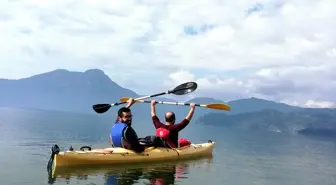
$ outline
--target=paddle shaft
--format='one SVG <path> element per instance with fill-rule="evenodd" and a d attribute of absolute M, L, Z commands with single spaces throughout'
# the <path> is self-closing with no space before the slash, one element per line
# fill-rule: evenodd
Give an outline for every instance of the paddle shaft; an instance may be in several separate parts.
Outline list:
<path fill-rule="evenodd" d="M 190 103 L 174 102 L 157 101 L 156 101 L 158 104 L 164 104 L 179 105 L 190 106 Z M 151 101 L 145 100 L 137 100 L 140 102 L 147 103 L 151 103 Z M 206 104 L 195 104 L 195 106 L 204 107 L 206 107 Z"/>
<path fill-rule="evenodd" d="M 173 91 L 168 91 L 164 92 L 151 95 L 149 95 L 137 98 L 133 99 L 136 100 L 134 101 L 141 100 L 154 97 L 163 95 L 168 94 L 169 94 Z M 117 102 L 113 104 L 110 105 L 113 106 L 114 106 L 127 103 L 128 102 Z"/>
<path fill-rule="evenodd" d="M 176 87 L 172 90 L 168 90 L 168 91 L 146 96 L 140 97 L 133 100 L 137 101 L 142 100 L 148 98 L 159 96 L 167 94 L 183 95 L 189 93 L 190 93 L 197 89 L 197 83 L 195 82 L 188 82 L 186 83 L 180 84 L 180 85 Z M 127 103 L 127 101 L 119 101 L 121 102 L 116 102 L 112 104 L 96 104 L 92 106 L 94 110 L 98 113 L 103 113 L 109 110 L 110 107 Z"/>

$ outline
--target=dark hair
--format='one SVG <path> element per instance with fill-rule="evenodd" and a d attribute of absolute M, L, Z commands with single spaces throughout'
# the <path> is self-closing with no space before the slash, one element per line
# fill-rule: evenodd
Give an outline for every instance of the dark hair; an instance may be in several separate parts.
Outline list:
<path fill-rule="evenodd" d="M 118 117 L 122 117 L 123 116 L 123 112 L 131 112 L 131 110 L 130 109 L 126 107 L 123 107 L 119 109 L 118 112 Z"/>
<path fill-rule="evenodd" d="M 172 111 L 171 113 L 172 115 L 169 117 L 165 116 L 166 123 L 167 122 L 169 122 L 170 123 L 174 121 L 175 119 L 175 115 Z"/>

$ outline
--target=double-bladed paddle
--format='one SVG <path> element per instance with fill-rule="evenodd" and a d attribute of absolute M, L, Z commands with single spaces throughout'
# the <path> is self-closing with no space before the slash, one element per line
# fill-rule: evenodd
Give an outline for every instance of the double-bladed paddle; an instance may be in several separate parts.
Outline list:
<path fill-rule="evenodd" d="M 230 106 L 227 105 L 222 103 L 213 103 L 211 104 L 195 104 L 195 106 L 203 107 L 213 109 L 219 110 L 223 110 L 230 111 Z M 190 106 L 190 103 L 174 102 L 157 101 L 156 102 L 160 104 L 164 104 L 179 105 Z M 131 98 L 127 97 L 123 97 L 119 99 L 122 102 L 126 102 Z M 145 100 L 135 100 L 135 102 L 150 103 L 151 103 L 151 101 Z"/>
<path fill-rule="evenodd" d="M 173 89 L 174 90 L 169 90 L 165 92 L 155 94 L 141 97 L 134 99 L 135 100 L 140 100 L 153 97 L 169 94 L 182 95 L 190 93 L 197 89 L 198 86 L 196 82 L 188 82 L 181 84 Z M 127 101 L 127 100 L 125 101 L 118 102 L 111 104 L 97 104 L 93 105 L 93 108 L 95 112 L 99 113 L 103 113 L 107 111 L 113 106 L 115 106 L 126 103 Z"/>

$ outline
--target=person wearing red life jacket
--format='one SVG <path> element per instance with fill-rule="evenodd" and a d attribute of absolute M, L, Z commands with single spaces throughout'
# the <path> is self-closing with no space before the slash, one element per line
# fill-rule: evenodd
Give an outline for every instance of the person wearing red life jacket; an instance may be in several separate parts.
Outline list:
<path fill-rule="evenodd" d="M 154 100 L 152 100 L 151 103 L 151 114 L 153 123 L 156 129 L 156 136 L 162 138 L 164 142 L 166 147 L 172 148 L 176 148 L 186 146 L 191 144 L 187 139 L 183 138 L 182 137 L 179 141 L 178 132 L 180 131 L 186 127 L 189 123 L 193 116 L 195 109 L 195 104 L 193 103 L 190 104 L 190 110 L 186 117 L 180 122 L 176 124 L 175 121 L 176 121 L 175 114 L 172 112 L 166 112 L 165 117 L 165 124 L 162 123 L 156 115 L 155 106 L 158 103 Z"/>

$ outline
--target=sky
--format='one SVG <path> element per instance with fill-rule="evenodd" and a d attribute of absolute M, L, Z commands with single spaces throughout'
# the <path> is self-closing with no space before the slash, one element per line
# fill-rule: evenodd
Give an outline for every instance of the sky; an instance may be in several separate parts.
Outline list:
<path fill-rule="evenodd" d="M 253 97 L 257 97 L 304 107 L 336 107 L 336 73 L 332 73 L 336 68 L 336 13 L 333 9 L 336 5 L 336 0 L 241 0 L 237 1 L 219 0 L 196 1 L 190 0 L 181 1 L 177 0 L 77 0 L 59 0 L 55 1 L 41 0 L 9 0 L 0 2 L 0 62 L 0 78 L 18 79 L 58 69 L 66 69 L 74 71 L 83 71 L 94 68 L 103 70 L 113 81 L 140 94 L 148 94 L 165 91 L 187 81 L 196 81 L 199 89 L 185 97 L 190 98 L 198 96 L 212 97 L 225 101 Z"/>

